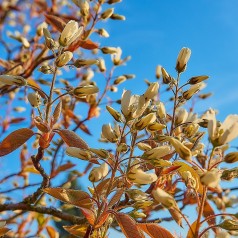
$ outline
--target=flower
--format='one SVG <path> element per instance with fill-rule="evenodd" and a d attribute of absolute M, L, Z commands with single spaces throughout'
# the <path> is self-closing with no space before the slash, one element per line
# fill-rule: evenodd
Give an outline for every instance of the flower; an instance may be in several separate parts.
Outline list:
<path fill-rule="evenodd" d="M 148 114 L 147 115 L 143 117 L 135 123 L 135 128 L 138 130 L 142 130 L 148 125 L 153 123 L 154 121 L 155 123 L 156 117 L 155 113 L 150 113 Z"/>
<path fill-rule="evenodd" d="M 121 110 L 126 119 L 129 120 L 137 118 L 142 115 L 145 110 L 148 106 L 149 105 L 149 101 L 146 101 L 144 95 L 138 96 L 140 95 L 131 95 L 131 91 L 127 90 L 124 90 L 122 95 L 121 102 Z"/>
<path fill-rule="evenodd" d="M 207 128 L 208 128 L 209 138 L 213 145 L 216 146 L 224 145 L 224 144 L 228 143 L 237 137 L 238 137 L 238 114 L 228 115 L 223 123 L 219 126 L 215 116 L 215 112 L 216 111 L 212 110 L 206 114 L 207 119 L 208 123 Z"/>
<path fill-rule="evenodd" d="M 221 176 L 222 175 L 218 169 L 217 168 L 213 168 L 212 170 L 207 171 L 200 175 L 200 180 L 202 184 L 212 188 L 216 188 L 219 185 Z"/>
<path fill-rule="evenodd" d="M 186 69 L 187 63 L 191 55 L 191 50 L 188 48 L 184 47 L 184 49 L 183 47 L 179 53 L 176 64 L 176 70 L 180 73 L 185 71 Z"/>
<path fill-rule="evenodd" d="M 166 111 L 164 104 L 161 102 L 160 101 L 157 105 L 157 114 L 162 120 L 162 118 L 166 118 L 166 114 L 167 116 Z"/>
<path fill-rule="evenodd" d="M 68 63 L 72 58 L 73 57 L 73 53 L 69 51 L 66 51 L 60 55 L 56 60 L 56 66 L 58 67 L 62 67 Z"/>
<path fill-rule="evenodd" d="M 70 20 L 66 25 L 63 30 L 60 36 L 59 41 L 60 45 L 64 47 L 69 45 L 81 35 L 83 31 L 83 26 L 79 27 L 77 22 L 73 20 Z"/>
<path fill-rule="evenodd" d="M 24 86 L 28 83 L 27 82 L 23 77 L 14 75 L 0 75 L 0 83 L 4 85 L 11 85 L 20 86 Z"/>
<path fill-rule="evenodd" d="M 183 92 L 183 98 L 187 100 L 188 100 L 195 94 L 207 86 L 206 85 L 204 82 L 200 82 L 200 83 L 195 84 L 191 86 L 188 90 Z"/>
<path fill-rule="evenodd" d="M 67 147 L 66 152 L 66 154 L 72 157 L 75 157 L 83 160 L 87 160 L 91 159 L 92 155 L 91 154 L 88 150 L 84 150 L 76 147 Z"/>
<path fill-rule="evenodd" d="M 160 203 L 167 208 L 176 207 L 177 207 L 177 205 L 175 199 L 169 194 L 160 188 L 159 187 L 155 189 L 154 189 L 151 194 L 152 194 L 156 202 Z"/>
<path fill-rule="evenodd" d="M 159 84 L 158 82 L 154 82 L 156 83 L 151 83 L 150 85 L 144 94 L 144 95 L 146 99 L 147 100 L 152 99 L 158 94 Z"/>
<path fill-rule="evenodd" d="M 132 168 L 130 172 L 129 172 L 127 176 L 129 179 L 130 180 L 134 183 L 140 184 L 142 185 L 146 184 L 150 184 L 156 181 L 157 179 L 157 177 L 155 173 L 147 173 L 142 170 L 143 169 L 136 168 Z"/>
<path fill-rule="evenodd" d="M 100 180 L 104 177 L 107 176 L 109 170 L 108 168 L 108 164 L 106 163 L 104 163 L 99 166 L 100 167 L 93 168 L 89 175 L 89 180 L 92 182 L 96 182 Z"/>
<path fill-rule="evenodd" d="M 176 125 L 182 124 L 183 123 L 187 120 L 188 114 L 187 110 L 183 108 L 179 108 L 176 112 L 175 117 L 175 121 Z"/>
<path fill-rule="evenodd" d="M 28 100 L 32 106 L 33 107 L 37 107 L 41 104 L 40 95 L 39 96 L 38 92 L 33 92 L 35 93 L 29 93 L 27 96 Z"/>
<path fill-rule="evenodd" d="M 147 151 L 146 151 L 144 155 L 145 155 L 147 159 L 158 159 L 163 157 L 167 155 L 171 152 L 171 150 L 170 146 L 164 145 L 163 146 L 159 146 Z"/>
<path fill-rule="evenodd" d="M 113 143 L 117 141 L 118 139 L 117 133 L 113 130 L 110 124 L 106 124 L 102 126 L 102 137 L 103 137 L 109 141 Z"/>

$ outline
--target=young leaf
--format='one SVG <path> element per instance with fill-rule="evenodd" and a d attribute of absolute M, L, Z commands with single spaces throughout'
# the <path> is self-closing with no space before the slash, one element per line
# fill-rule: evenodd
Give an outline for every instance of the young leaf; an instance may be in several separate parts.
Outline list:
<path fill-rule="evenodd" d="M 145 237 L 143 233 L 141 232 L 137 226 L 136 222 L 128 215 L 123 213 L 115 213 L 114 215 L 122 231 L 125 235 L 128 238 L 143 238 Z"/>
<path fill-rule="evenodd" d="M 68 170 L 74 167 L 76 165 L 74 164 L 73 164 L 69 162 L 69 163 L 64 164 L 58 167 L 51 176 L 51 178 L 55 177 L 57 175 L 61 172 Z"/>
<path fill-rule="evenodd" d="M 6 233 L 10 231 L 11 230 L 5 227 L 1 227 L 0 230 L 0 236 L 2 236 L 6 234 Z"/>
<path fill-rule="evenodd" d="M 197 224 L 197 220 L 196 220 L 192 223 L 191 228 L 191 230 L 190 228 L 187 234 L 187 237 L 185 238 L 194 238 L 194 236 Z"/>
<path fill-rule="evenodd" d="M 45 14 L 46 22 L 51 25 L 59 31 L 62 32 L 66 24 L 62 19 L 62 18 L 52 15 L 48 14 Z"/>
<path fill-rule="evenodd" d="M 95 222 L 95 218 L 96 220 L 94 212 L 89 209 L 85 208 L 81 208 L 83 207 L 80 208 L 83 214 L 89 223 L 89 224 L 93 226 Z"/>
<path fill-rule="evenodd" d="M 110 207 L 111 207 L 117 203 L 120 199 L 124 192 L 124 189 L 120 189 L 118 190 L 117 190 L 113 197 L 111 199 L 108 205 Z"/>
<path fill-rule="evenodd" d="M 89 194 L 80 190 L 67 189 L 59 188 L 45 188 L 44 191 L 45 192 L 50 195 L 61 201 L 68 203 L 81 208 L 91 208 L 92 206 L 92 202 Z"/>
<path fill-rule="evenodd" d="M 206 218 L 210 216 L 215 215 L 215 213 L 213 209 L 209 203 L 210 202 L 206 201 L 204 206 L 203 215 Z M 211 226 L 215 224 L 216 224 L 216 219 L 215 217 L 213 218 L 208 220 L 207 223 Z M 213 230 L 216 234 L 217 229 L 218 228 L 213 228 Z"/>
<path fill-rule="evenodd" d="M 89 148 L 86 142 L 81 138 L 74 132 L 70 130 L 64 129 L 58 129 L 54 131 L 59 134 L 66 144 L 71 147 L 75 147 L 83 149 L 87 149 Z"/>
<path fill-rule="evenodd" d="M 26 128 L 22 128 L 15 131 L 10 134 L 4 139 L 0 145 L 0 157 L 1 157 L 8 154 L 12 152 L 22 145 L 35 134 L 34 133 L 31 129 Z"/>
<path fill-rule="evenodd" d="M 164 238 L 174 238 L 174 237 L 169 231 L 162 227 L 157 224 L 153 223 L 139 223 L 138 222 L 137 227 L 142 230 L 146 233 L 152 238 L 159 238 L 157 237 Z"/>
<path fill-rule="evenodd" d="M 64 229 L 69 233 L 76 236 L 83 237 L 84 237 L 85 234 L 87 230 L 88 226 L 88 224 L 81 224 L 79 225 L 63 226 Z"/>
<path fill-rule="evenodd" d="M 47 226 L 46 229 L 49 236 L 49 238 L 58 238 L 59 237 L 59 233 L 55 230 L 55 228 L 51 226 Z"/>
<path fill-rule="evenodd" d="M 85 41 L 84 41 L 80 39 L 78 40 L 77 40 L 73 42 L 72 43 L 68 48 L 67 50 L 73 52 L 80 47 L 86 49 L 91 50 L 99 48 L 99 45 L 97 43 L 93 42 L 89 39 L 88 39 Z"/>

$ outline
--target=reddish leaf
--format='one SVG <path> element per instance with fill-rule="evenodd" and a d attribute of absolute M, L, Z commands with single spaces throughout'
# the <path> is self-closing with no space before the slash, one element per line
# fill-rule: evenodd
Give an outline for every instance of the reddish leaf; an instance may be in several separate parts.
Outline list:
<path fill-rule="evenodd" d="M 203 215 L 206 219 L 207 217 L 215 215 L 215 213 L 213 209 L 209 203 L 207 202 L 209 201 L 206 201 L 204 206 Z M 216 224 L 216 219 L 215 217 L 213 218 L 208 220 L 207 223 L 211 226 L 215 224 Z M 213 231 L 216 233 L 217 228 L 213 228 Z"/>
<path fill-rule="evenodd" d="M 9 121 L 9 124 L 16 124 L 21 122 L 25 120 L 27 118 L 18 117 L 20 118 L 14 118 Z"/>
<path fill-rule="evenodd" d="M 2 236 L 6 234 L 6 233 L 10 231 L 11 230 L 5 227 L 1 227 L 0 230 L 0 236 Z"/>
<path fill-rule="evenodd" d="M 55 177 L 57 175 L 61 172 L 65 171 L 74 167 L 76 165 L 71 163 L 67 163 L 65 164 L 64 164 L 58 167 L 51 176 L 51 178 Z"/>
<path fill-rule="evenodd" d="M 66 24 L 67 23 L 63 20 L 62 19 L 62 18 L 52 15 L 48 14 L 45 14 L 46 22 L 51 25 L 59 31 L 62 32 Z"/>
<path fill-rule="evenodd" d="M 144 236 L 137 226 L 136 222 L 132 219 L 129 215 L 121 213 L 114 213 L 115 217 L 122 231 L 125 235 L 128 238 L 144 238 Z"/>
<path fill-rule="evenodd" d="M 185 238 L 194 238 L 194 236 L 197 224 L 197 220 L 196 220 L 192 223 L 191 228 L 191 230 L 190 228 L 187 234 L 187 237 Z"/>
<path fill-rule="evenodd" d="M 92 135 L 88 128 L 85 124 L 80 124 L 79 128 L 84 132 L 89 135 Z"/>
<path fill-rule="evenodd" d="M 98 220 L 99 220 L 98 223 L 93 227 L 96 229 L 100 228 L 105 222 L 107 219 L 109 215 L 108 211 L 103 210 L 105 211 L 103 212 Z"/>
<path fill-rule="evenodd" d="M 72 43 L 68 48 L 67 50 L 73 52 L 80 47 L 86 49 L 91 50 L 99 48 L 99 45 L 98 44 L 94 42 L 89 39 L 88 39 L 85 41 L 84 41 L 80 39 L 78 40 L 77 40 L 73 42 Z"/>
<path fill-rule="evenodd" d="M 58 129 L 54 131 L 59 134 L 66 144 L 71 147 L 75 147 L 83 149 L 87 149 L 89 148 L 86 142 L 82 139 L 74 132 L 70 130 L 64 129 Z"/>
<path fill-rule="evenodd" d="M 152 238 L 174 238 L 174 237 L 169 231 L 162 227 L 157 224 L 153 223 L 141 223 L 137 224 L 137 227 L 142 230 L 146 233 Z"/>
<path fill-rule="evenodd" d="M 17 130 L 8 135 L 2 142 L 0 145 L 0 157 L 8 154 L 12 152 L 22 145 L 35 134 L 34 133 L 31 129 L 26 128 L 22 128 L 22 129 Z"/>
<path fill-rule="evenodd" d="M 111 199 L 108 205 L 110 207 L 111 207 L 117 203 L 120 199 L 124 192 L 124 189 L 120 189 L 118 190 L 117 190 L 113 197 Z"/>
<path fill-rule="evenodd" d="M 45 188 L 44 191 L 45 192 L 50 195 L 61 201 L 68 203 L 81 208 L 91 208 L 92 206 L 92 202 L 90 198 L 91 198 L 89 194 L 80 190 L 67 189 L 59 188 Z"/>
<path fill-rule="evenodd" d="M 88 226 L 88 224 L 82 224 L 78 225 L 64 226 L 62 227 L 69 233 L 76 236 L 84 237 L 85 234 L 87 230 Z"/>
<path fill-rule="evenodd" d="M 58 238 L 59 237 L 59 233 L 55 230 L 55 228 L 51 226 L 47 226 L 46 229 L 49 236 L 49 238 Z"/>
<path fill-rule="evenodd" d="M 94 212 L 89 209 L 85 208 L 81 208 L 83 207 L 80 208 L 83 214 L 89 223 L 89 224 L 94 225 L 95 221 L 95 216 Z"/>

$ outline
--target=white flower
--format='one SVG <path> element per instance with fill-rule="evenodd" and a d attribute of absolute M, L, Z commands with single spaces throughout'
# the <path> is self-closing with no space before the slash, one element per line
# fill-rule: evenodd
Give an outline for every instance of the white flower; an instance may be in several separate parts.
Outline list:
<path fill-rule="evenodd" d="M 177 205 L 175 199 L 169 194 L 160 188 L 157 188 L 153 190 L 151 194 L 152 194 L 156 202 L 160 203 L 167 208 L 176 207 L 177 207 Z"/>
<path fill-rule="evenodd" d="M 126 119 L 130 120 L 138 117 L 142 115 L 145 110 L 148 106 L 149 105 L 149 101 L 146 101 L 144 95 L 138 96 L 140 95 L 131 95 L 131 91 L 127 90 L 124 90 L 122 95 L 121 102 L 121 110 Z"/>
<path fill-rule="evenodd" d="M 100 166 L 93 169 L 92 170 L 89 175 L 89 180 L 92 182 L 96 182 L 100 180 L 106 176 L 107 176 L 107 175 L 109 171 L 108 164 L 106 163 L 101 164 Z"/>
<path fill-rule="evenodd" d="M 64 47 L 69 45 L 81 35 L 83 31 L 83 26 L 79 27 L 77 22 L 73 20 L 70 20 L 66 25 L 63 30 L 60 36 L 59 41 L 60 45 Z"/>
<path fill-rule="evenodd" d="M 187 119 L 188 115 L 188 114 L 187 110 L 183 108 L 179 108 L 176 112 L 175 117 L 175 121 L 177 125 L 184 123 Z"/>
<path fill-rule="evenodd" d="M 91 159 L 92 155 L 91 154 L 88 150 L 84 150 L 76 147 L 67 147 L 66 152 L 66 154 L 72 157 L 75 157 L 83 160 L 87 160 Z"/>
<path fill-rule="evenodd" d="M 102 137 L 113 143 L 117 141 L 118 139 L 118 137 L 116 131 L 112 129 L 111 125 L 110 124 L 106 124 L 102 126 Z"/>
<path fill-rule="evenodd" d="M 147 100 L 152 99 L 158 94 L 159 87 L 159 83 L 157 82 L 153 83 L 150 84 L 150 85 L 144 94 L 144 95 Z"/>
<path fill-rule="evenodd" d="M 29 93 L 27 96 L 28 100 L 32 106 L 33 107 L 38 107 L 41 103 L 41 99 L 39 94 L 37 93 L 39 92 L 35 92 L 33 93 Z"/>
<path fill-rule="evenodd" d="M 176 64 L 176 70 L 180 73 L 184 71 L 185 71 L 187 63 L 191 55 L 191 50 L 188 48 L 184 47 L 184 49 L 183 47 L 179 53 Z"/>
<path fill-rule="evenodd" d="M 68 63 L 72 58 L 73 57 L 73 53 L 69 51 L 66 51 L 60 55 L 56 60 L 56 63 L 57 67 L 62 67 Z"/>
<path fill-rule="evenodd" d="M 171 150 L 170 146 L 164 145 L 162 146 L 156 147 L 152 149 L 145 152 L 145 155 L 147 159 L 159 159 L 167 155 L 171 152 Z"/>
<path fill-rule="evenodd" d="M 216 188 L 219 185 L 221 176 L 222 174 L 217 168 L 213 168 L 212 170 L 204 172 L 201 176 L 200 174 L 200 180 L 202 184 L 212 188 Z"/>

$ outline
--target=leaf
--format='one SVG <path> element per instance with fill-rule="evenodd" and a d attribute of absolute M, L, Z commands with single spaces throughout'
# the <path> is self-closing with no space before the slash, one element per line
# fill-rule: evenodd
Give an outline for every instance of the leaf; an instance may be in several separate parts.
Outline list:
<path fill-rule="evenodd" d="M 39 174 L 40 176 L 40 172 L 37 170 L 36 169 L 34 166 L 27 166 L 26 168 L 25 166 L 22 172 L 27 173 Z"/>
<path fill-rule="evenodd" d="M 88 226 L 88 224 L 81 224 L 79 225 L 67 226 L 63 226 L 64 229 L 69 233 L 76 236 L 84 237 L 85 234 L 87 230 Z"/>
<path fill-rule="evenodd" d="M 89 223 L 89 224 L 94 225 L 95 221 L 96 217 L 95 219 L 95 215 L 94 212 L 89 209 L 85 208 L 81 208 L 83 207 L 79 208 L 81 209 L 83 214 Z"/>
<path fill-rule="evenodd" d="M 175 208 L 170 208 L 168 209 L 175 222 L 180 226 L 182 227 L 182 217 L 180 213 L 181 213 L 178 206 L 174 209 Z"/>
<path fill-rule="evenodd" d="M 55 170 L 51 176 L 51 178 L 55 177 L 57 175 L 61 172 L 68 170 L 74 167 L 76 165 L 74 164 L 73 164 L 69 162 L 60 166 Z"/>
<path fill-rule="evenodd" d="M 108 210 L 104 210 L 104 212 L 103 212 L 98 220 L 98 223 L 93 227 L 96 229 L 100 228 L 105 222 L 107 219 L 109 215 L 109 214 Z"/>
<path fill-rule="evenodd" d="M 66 144 L 71 147 L 75 147 L 83 149 L 87 149 L 89 148 L 86 142 L 74 132 L 70 130 L 64 129 L 58 129 L 54 131 L 59 134 Z"/>
<path fill-rule="evenodd" d="M 45 14 L 46 22 L 47 23 L 49 24 L 58 30 L 58 31 L 62 32 L 66 24 L 65 21 L 62 20 L 62 18 L 49 14 Z"/>
<path fill-rule="evenodd" d="M 16 124 L 21 122 L 25 120 L 26 120 L 26 118 L 20 117 L 16 118 L 14 118 L 9 121 L 9 124 Z"/>
<path fill-rule="evenodd" d="M 50 195 L 61 201 L 68 203 L 81 208 L 90 208 L 92 207 L 92 203 L 91 198 L 89 194 L 80 190 L 67 189 L 59 188 L 45 188 L 44 191 L 45 192 Z"/>
<path fill-rule="evenodd" d="M 191 230 L 190 228 L 187 234 L 187 238 L 194 238 L 194 236 L 197 224 L 197 220 L 196 220 L 192 223 L 191 228 Z"/>
<path fill-rule="evenodd" d="M 118 190 L 117 190 L 113 197 L 111 199 L 108 205 L 110 207 L 111 207 L 117 203 L 120 199 L 124 192 L 124 189 L 120 189 Z"/>
<path fill-rule="evenodd" d="M 81 122 L 79 128 L 84 132 L 89 135 L 92 135 L 90 131 L 86 125 L 82 123 Z"/>
<path fill-rule="evenodd" d="M 47 226 L 46 229 L 49 236 L 49 238 L 58 238 L 59 237 L 59 233 L 55 230 L 55 228 L 51 226 Z"/>
<path fill-rule="evenodd" d="M 174 237 L 169 231 L 162 227 L 157 224 L 153 223 L 138 223 L 137 226 L 138 227 L 146 233 L 152 238 L 174 238 Z"/>
<path fill-rule="evenodd" d="M 115 213 L 114 215 L 122 231 L 125 235 L 128 238 L 144 238 L 144 236 L 141 232 L 137 226 L 136 222 L 128 215 L 123 213 Z"/>
<path fill-rule="evenodd" d="M 26 128 L 22 128 L 15 131 L 10 134 L 4 139 L 0 145 L 0 157 L 1 157 L 8 154 L 12 152 L 22 145 L 35 134 L 34 133 L 31 129 Z"/>
<path fill-rule="evenodd" d="M 1 227 L 0 230 L 0 236 L 2 236 L 6 234 L 6 233 L 10 231 L 10 229 L 5 227 Z"/>
<path fill-rule="evenodd" d="M 73 52 L 80 47 L 86 49 L 91 50 L 99 48 L 99 45 L 98 44 L 94 42 L 89 39 L 88 39 L 85 41 L 81 39 L 77 40 L 76 40 L 70 44 L 68 48 L 66 49 L 69 51 Z"/>
<path fill-rule="evenodd" d="M 203 186 L 200 181 L 200 178 L 196 171 L 194 169 L 184 162 L 180 161 L 176 161 L 172 164 L 175 165 L 180 166 L 182 167 L 178 168 L 178 171 L 181 177 L 183 178 L 183 172 L 188 171 L 190 172 L 193 177 L 196 181 L 196 188 L 198 193 L 202 194 L 203 192 Z"/>
<path fill-rule="evenodd" d="M 209 203 L 208 201 L 205 201 L 203 212 L 203 216 L 206 218 L 210 216 L 216 215 L 215 214 L 215 213 L 213 209 Z M 216 217 L 212 217 L 214 218 L 208 220 L 207 222 L 210 226 L 216 224 Z M 213 228 L 213 230 L 216 234 L 217 229 L 218 228 Z"/>

